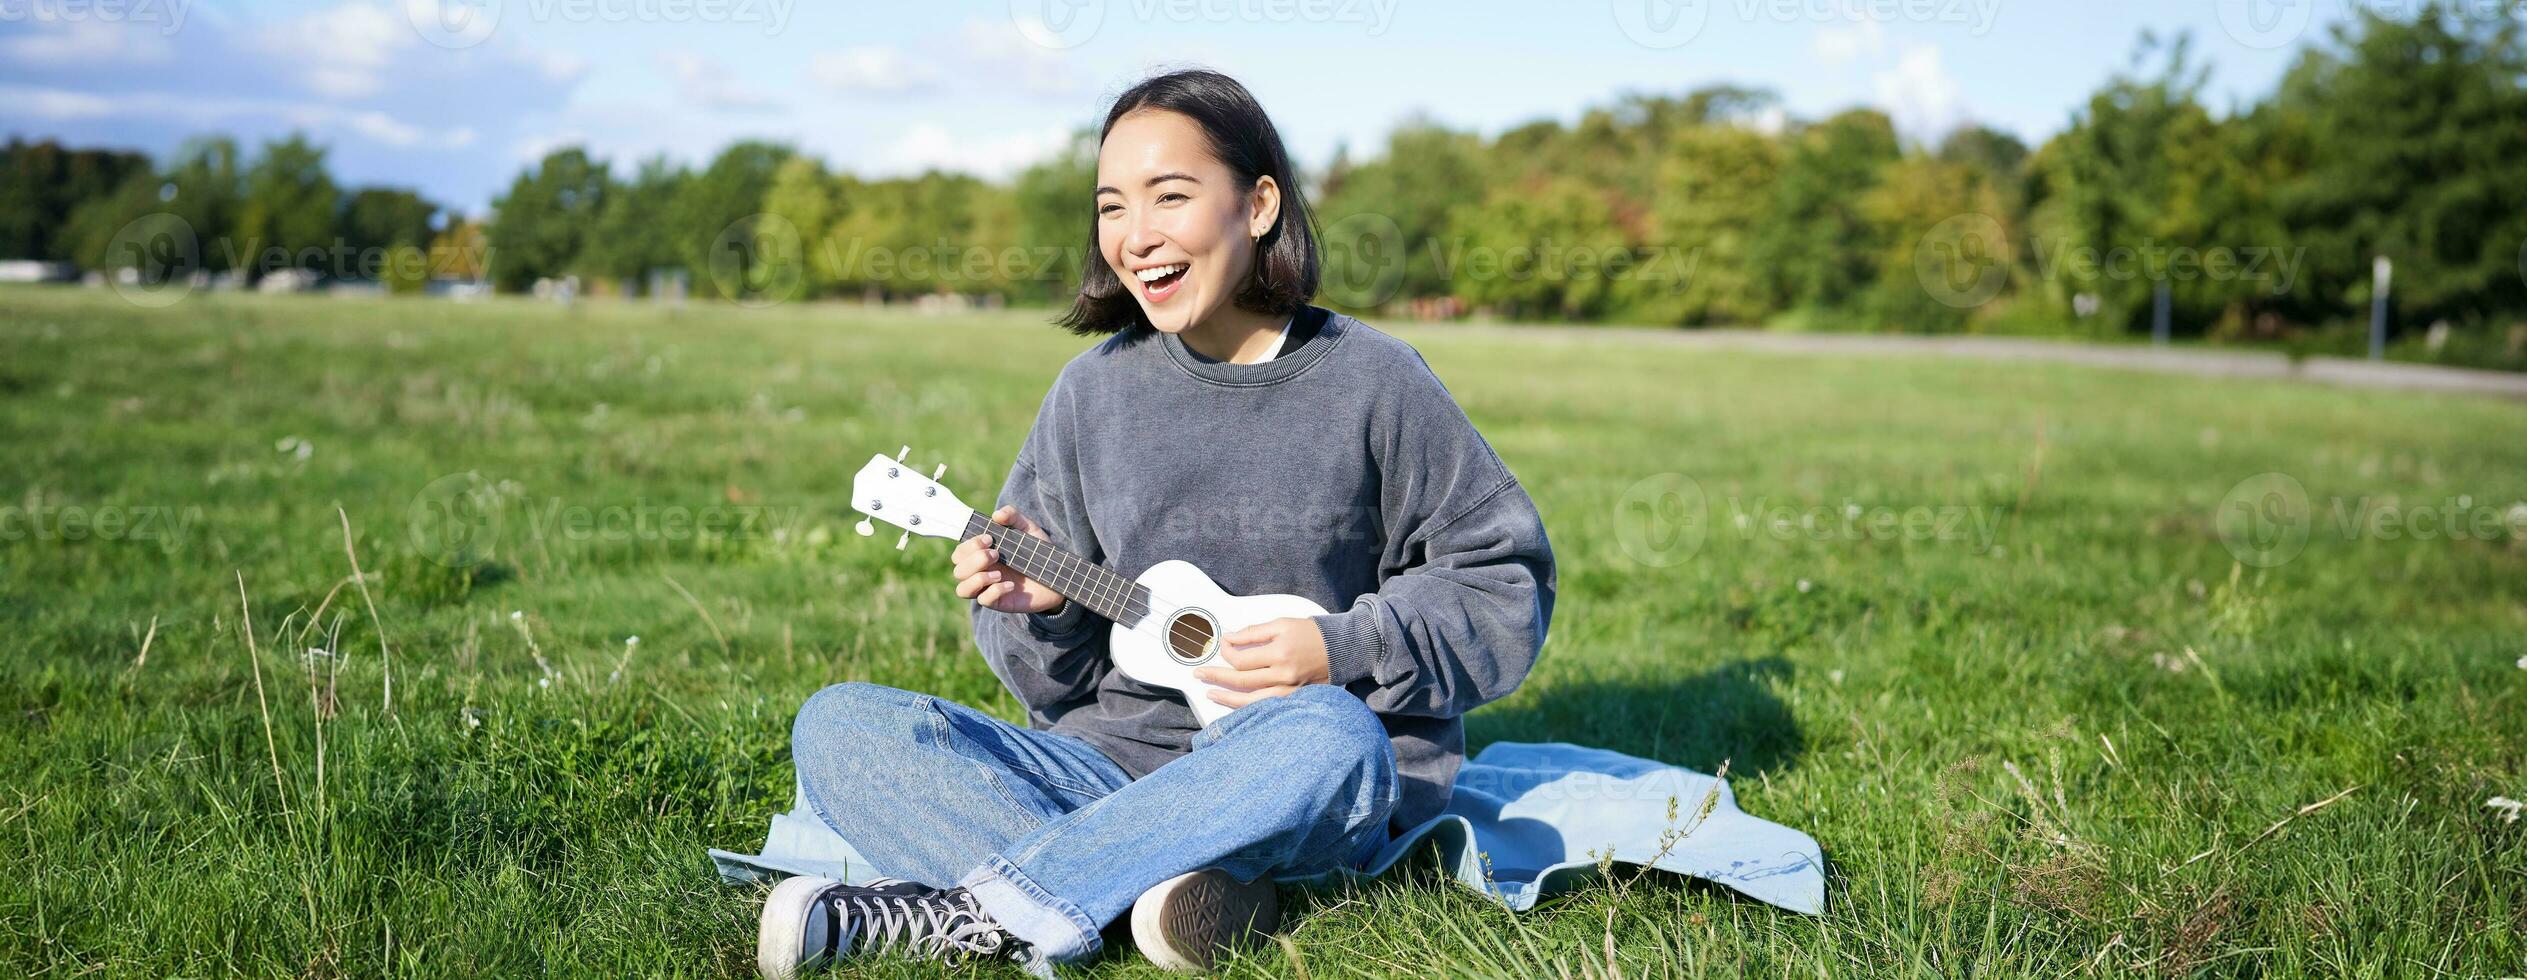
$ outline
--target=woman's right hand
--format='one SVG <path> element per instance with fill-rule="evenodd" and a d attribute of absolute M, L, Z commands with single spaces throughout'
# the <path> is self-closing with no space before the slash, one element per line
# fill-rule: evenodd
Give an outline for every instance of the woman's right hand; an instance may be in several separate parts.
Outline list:
<path fill-rule="evenodd" d="M 1010 613 L 1052 613 L 1061 607 L 1065 599 L 1048 587 L 1004 565 L 992 534 L 986 533 L 963 541 L 951 552 L 957 595 L 987 608 Z M 1050 543 L 1050 537 L 1036 524 L 1022 515 L 1012 506 L 1003 506 L 991 516 L 991 521 Z"/>

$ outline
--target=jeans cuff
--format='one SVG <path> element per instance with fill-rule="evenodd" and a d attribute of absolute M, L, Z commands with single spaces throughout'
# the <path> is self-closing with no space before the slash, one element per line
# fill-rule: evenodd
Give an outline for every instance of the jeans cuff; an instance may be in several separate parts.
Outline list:
<path fill-rule="evenodd" d="M 1005 859 L 995 855 L 960 881 L 997 923 L 1042 956 L 1056 962 L 1069 962 L 1095 954 L 1100 946 L 1099 924 L 1090 920 L 1078 906 L 1043 889 Z"/>

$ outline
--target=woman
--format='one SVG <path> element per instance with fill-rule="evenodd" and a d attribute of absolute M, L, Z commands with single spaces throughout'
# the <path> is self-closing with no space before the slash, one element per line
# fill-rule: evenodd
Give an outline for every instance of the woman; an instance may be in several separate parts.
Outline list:
<path fill-rule="evenodd" d="M 1002 564 L 992 534 L 962 542 L 952 557 L 957 596 L 973 601 L 975 640 L 997 675 L 1029 710 L 1026 728 L 920 694 L 853 682 L 821 690 L 799 712 L 793 742 L 802 794 L 819 815 L 889 878 L 858 887 L 810 877 L 784 881 L 765 906 L 759 957 L 766 976 L 785 976 L 837 957 L 892 951 L 928 957 L 1013 956 L 1042 972 L 1097 951 L 1101 929 L 1131 909 L 1136 943 L 1160 966 L 1198 969 L 1224 946 L 1275 923 L 1272 882 L 1361 866 L 1391 838 L 1440 812 L 1462 757 L 1461 713 L 1513 691 L 1543 644 L 1555 590 L 1552 555 L 1534 504 L 1413 349 L 1354 320 L 1311 306 L 1319 261 L 1303 194 L 1273 124 L 1241 84 L 1213 71 L 1183 71 L 1152 78 L 1119 95 L 1103 123 L 1090 241 L 1097 254 L 1063 323 L 1081 333 L 1114 335 L 1067 364 L 1047 396 L 1001 493 L 995 523 L 1061 544 L 1128 577 L 1166 559 L 1190 560 L 1234 594 L 1300 594 L 1337 613 L 1271 621 L 1226 636 L 1225 665 L 1201 670 L 1212 698 L 1238 709 L 1204 729 L 1177 693 L 1130 680 L 1104 655 L 1109 622 Z"/>

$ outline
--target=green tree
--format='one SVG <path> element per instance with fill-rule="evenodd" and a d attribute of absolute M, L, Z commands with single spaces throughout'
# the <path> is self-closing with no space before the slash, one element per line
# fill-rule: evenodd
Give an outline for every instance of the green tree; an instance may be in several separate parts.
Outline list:
<path fill-rule="evenodd" d="M 1777 304 L 1755 259 L 1753 244 L 1782 166 L 1783 151 L 1777 140 L 1736 125 L 1703 125 L 1676 136 L 1660 171 L 1653 209 L 1655 233 L 1650 249 L 1682 279 L 1641 278 L 1642 295 L 1637 303 L 1640 315 L 1658 322 L 1697 324 L 1757 323 L 1777 311 Z"/>
<path fill-rule="evenodd" d="M 1484 150 L 1480 138 L 1425 119 L 1407 122 L 1390 134 L 1383 158 L 1348 168 L 1316 203 L 1318 224 L 1325 232 L 1323 280 L 1341 287 L 1328 293 L 1336 300 L 1437 297 L 1452 292 L 1444 255 L 1452 247 L 1463 246 L 1450 218 L 1469 194 L 1486 185 Z"/>
<path fill-rule="evenodd" d="M 82 204 L 112 195 L 128 180 L 151 173 L 150 161 L 142 154 L 98 149 L 70 149 L 52 140 L 30 143 L 13 136 L 0 151 L 0 257 L 71 261 L 74 244 L 68 233 L 70 215 Z"/>
<path fill-rule="evenodd" d="M 1877 228 L 1859 208 L 1863 196 L 1879 182 L 1886 167 L 1900 157 L 1892 123 L 1880 111 L 1848 110 L 1794 134 L 1763 217 L 1752 238 L 1751 253 L 1773 292 L 1792 306 L 1814 313 L 1846 311 L 1880 273 L 1878 262 L 1886 250 Z"/>
<path fill-rule="evenodd" d="M 573 267 L 584 274 L 615 281 L 628 293 L 643 288 L 651 272 L 681 266 L 685 258 L 665 219 L 691 177 L 689 171 L 661 155 L 642 162 L 630 182 L 612 186 Z"/>
<path fill-rule="evenodd" d="M 294 134 L 285 139 L 266 143 L 260 156 L 245 173 L 244 186 L 230 240 L 237 252 L 239 264 L 251 279 L 285 268 L 306 268 L 333 274 L 350 271 L 327 265 L 327 252 L 335 243 L 336 218 L 341 194 L 325 166 L 325 150 L 309 142 L 302 134 Z"/>
<path fill-rule="evenodd" d="M 1022 171 L 1012 183 L 1013 235 L 1020 262 L 1009 270 L 1014 295 L 1066 304 L 1080 282 L 1085 263 L 1099 261 L 1094 229 L 1094 198 L 1097 147 L 1094 130 L 1082 130 L 1055 156 Z"/>
<path fill-rule="evenodd" d="M 1576 178 L 1555 178 L 1502 188 L 1479 205 L 1461 207 L 1449 221 L 1460 233 L 1441 256 L 1457 295 L 1470 305 L 1491 307 L 1512 318 L 1537 317 L 1587 319 L 1603 314 L 1615 295 L 1614 283 L 1636 273 L 1637 253 L 1611 214 L 1604 192 Z"/>
<path fill-rule="evenodd" d="M 539 279 L 560 275 L 573 268 L 613 188 L 607 166 L 576 146 L 551 151 L 535 167 L 518 175 L 508 192 L 494 202 L 494 215 L 486 234 L 490 275 L 497 289 L 513 292 L 524 290 Z"/>
<path fill-rule="evenodd" d="M 2310 152 L 2304 173 L 2284 191 L 2281 210 L 2296 243 L 2307 247 L 2311 291 L 2345 315 L 2364 309 L 2372 257 L 2383 255 L 2395 260 L 2392 295 L 2400 323 L 2420 323 L 2443 317 L 2469 322 L 2527 313 L 2527 283 L 2519 264 L 2527 233 L 2527 53 L 2515 10 L 2488 11 L 2476 5 L 2428 3 L 2403 20 L 2363 8 L 2355 22 L 2335 28 L 2328 46 L 2308 53 L 2287 76 L 2275 101 L 2285 127 L 2302 127 Z"/>
<path fill-rule="evenodd" d="M 407 189 L 368 187 L 353 192 L 344 206 L 340 222 L 341 236 L 345 245 L 360 252 L 381 251 L 398 245 L 426 246 L 431 239 L 439 207 L 415 192 Z"/>
<path fill-rule="evenodd" d="M 707 276 L 716 242 L 751 240 L 754 222 L 781 164 L 795 154 L 786 146 L 757 141 L 743 141 L 724 149 L 707 167 L 680 186 L 664 218 L 675 248 L 686 266 L 696 271 L 697 281 Z"/>

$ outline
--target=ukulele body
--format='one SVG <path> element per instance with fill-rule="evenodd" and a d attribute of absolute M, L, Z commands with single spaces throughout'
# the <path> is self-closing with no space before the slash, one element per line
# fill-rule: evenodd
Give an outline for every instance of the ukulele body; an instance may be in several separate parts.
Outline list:
<path fill-rule="evenodd" d="M 1113 626 L 1108 649 L 1116 667 L 1138 682 L 1179 691 L 1205 728 L 1234 710 L 1209 698 L 1213 686 L 1194 677 L 1194 669 L 1214 665 L 1230 667 L 1220 655 L 1224 637 L 1249 626 L 1280 618 L 1323 616 L 1328 611 L 1305 597 L 1282 594 L 1234 596 L 1221 589 L 1207 574 L 1188 562 L 1171 560 L 1151 566 L 1133 581 L 1149 590 L 1151 614 L 1136 627 Z"/>

